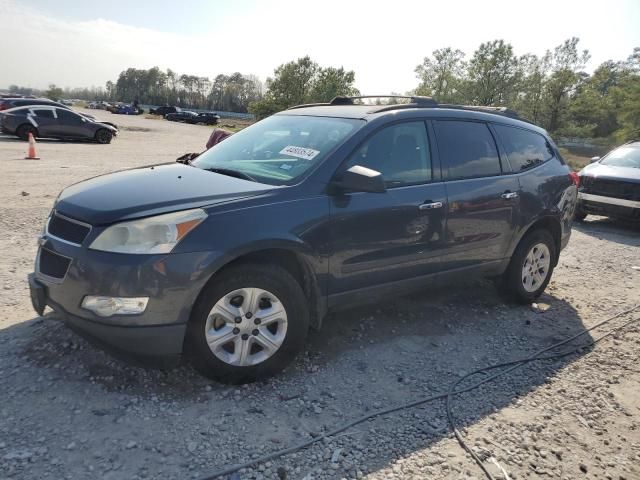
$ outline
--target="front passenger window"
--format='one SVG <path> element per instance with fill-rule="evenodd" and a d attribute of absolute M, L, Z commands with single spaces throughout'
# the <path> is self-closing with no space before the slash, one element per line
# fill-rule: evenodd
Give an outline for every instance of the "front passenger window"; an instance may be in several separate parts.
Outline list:
<path fill-rule="evenodd" d="M 426 183 L 432 180 L 431 169 L 431 158 L 425 124 L 420 121 L 397 124 L 386 128 L 376 133 L 361 145 L 346 163 L 345 170 L 355 165 L 360 165 L 380 172 L 383 177 L 388 188 Z"/>

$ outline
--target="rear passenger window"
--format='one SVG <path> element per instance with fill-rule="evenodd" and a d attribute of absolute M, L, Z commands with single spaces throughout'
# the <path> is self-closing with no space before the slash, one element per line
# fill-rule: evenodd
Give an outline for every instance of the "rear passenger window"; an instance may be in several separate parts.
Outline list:
<path fill-rule="evenodd" d="M 487 125 L 483 123 L 463 121 L 447 121 L 434 121 L 439 152 L 445 169 L 448 168 L 448 180 L 493 176 L 502 174 L 496 145 L 492 135 Z"/>
<path fill-rule="evenodd" d="M 536 133 L 518 128 L 500 125 L 494 125 L 494 126 L 506 151 L 509 162 L 512 168 L 516 172 L 525 170 L 545 162 L 554 156 L 553 150 L 544 137 Z"/>
<path fill-rule="evenodd" d="M 53 119 L 54 115 L 52 110 L 46 110 L 40 109 L 42 110 L 32 110 L 35 116 L 41 118 L 48 118 Z"/>
<path fill-rule="evenodd" d="M 376 133 L 361 145 L 347 162 L 345 170 L 357 164 L 381 172 L 387 187 L 393 187 L 420 184 L 431 181 L 431 159 L 425 123 L 420 121 L 397 124 L 383 129 Z"/>

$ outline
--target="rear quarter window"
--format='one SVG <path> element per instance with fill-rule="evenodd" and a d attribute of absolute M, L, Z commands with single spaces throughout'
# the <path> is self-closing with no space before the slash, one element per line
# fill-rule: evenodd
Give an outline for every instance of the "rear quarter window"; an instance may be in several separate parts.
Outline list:
<path fill-rule="evenodd" d="M 554 156 L 554 152 L 551 146 L 545 138 L 540 134 L 516 127 L 512 127 L 501 125 L 493 125 L 506 152 L 510 164 L 514 172 L 517 172 L 529 169 L 546 162 Z"/>

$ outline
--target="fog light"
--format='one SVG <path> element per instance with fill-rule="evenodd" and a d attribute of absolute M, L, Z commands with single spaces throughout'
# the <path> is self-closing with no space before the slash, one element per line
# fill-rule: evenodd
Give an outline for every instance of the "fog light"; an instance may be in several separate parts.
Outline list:
<path fill-rule="evenodd" d="M 146 308 L 148 301 L 148 297 L 135 297 L 131 298 L 121 297 L 91 296 L 85 296 L 82 302 L 82 308 L 89 310 L 102 317 L 109 317 L 113 315 L 131 315 L 143 313 Z"/>

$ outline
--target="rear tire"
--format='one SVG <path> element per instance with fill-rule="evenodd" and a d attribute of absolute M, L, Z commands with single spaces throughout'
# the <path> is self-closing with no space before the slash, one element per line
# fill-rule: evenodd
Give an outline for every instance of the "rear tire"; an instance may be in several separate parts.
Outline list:
<path fill-rule="evenodd" d="M 28 124 L 24 124 L 19 127 L 16 131 L 16 135 L 22 140 L 28 141 L 29 137 L 29 133 L 30 133 L 36 138 L 38 137 L 38 133 L 36 128 L 33 126 Z"/>
<path fill-rule="evenodd" d="M 513 255 L 506 271 L 497 283 L 498 288 L 508 299 L 521 304 L 530 304 L 542 294 L 550 280 L 555 266 L 556 252 L 555 243 L 552 236 L 548 231 L 540 229 L 528 233 L 520 242 Z"/>
<path fill-rule="evenodd" d="M 102 128 L 96 132 L 95 137 L 96 142 L 100 144 L 109 144 L 113 138 L 113 134 L 110 130 Z"/>
<path fill-rule="evenodd" d="M 276 265 L 247 264 L 229 268 L 215 275 L 202 291 L 192 313 L 187 331 L 185 351 L 190 356 L 195 367 L 203 374 L 222 383 L 235 384 L 247 383 L 273 376 L 287 366 L 304 346 L 309 324 L 308 302 L 300 285 L 287 271 Z"/>

